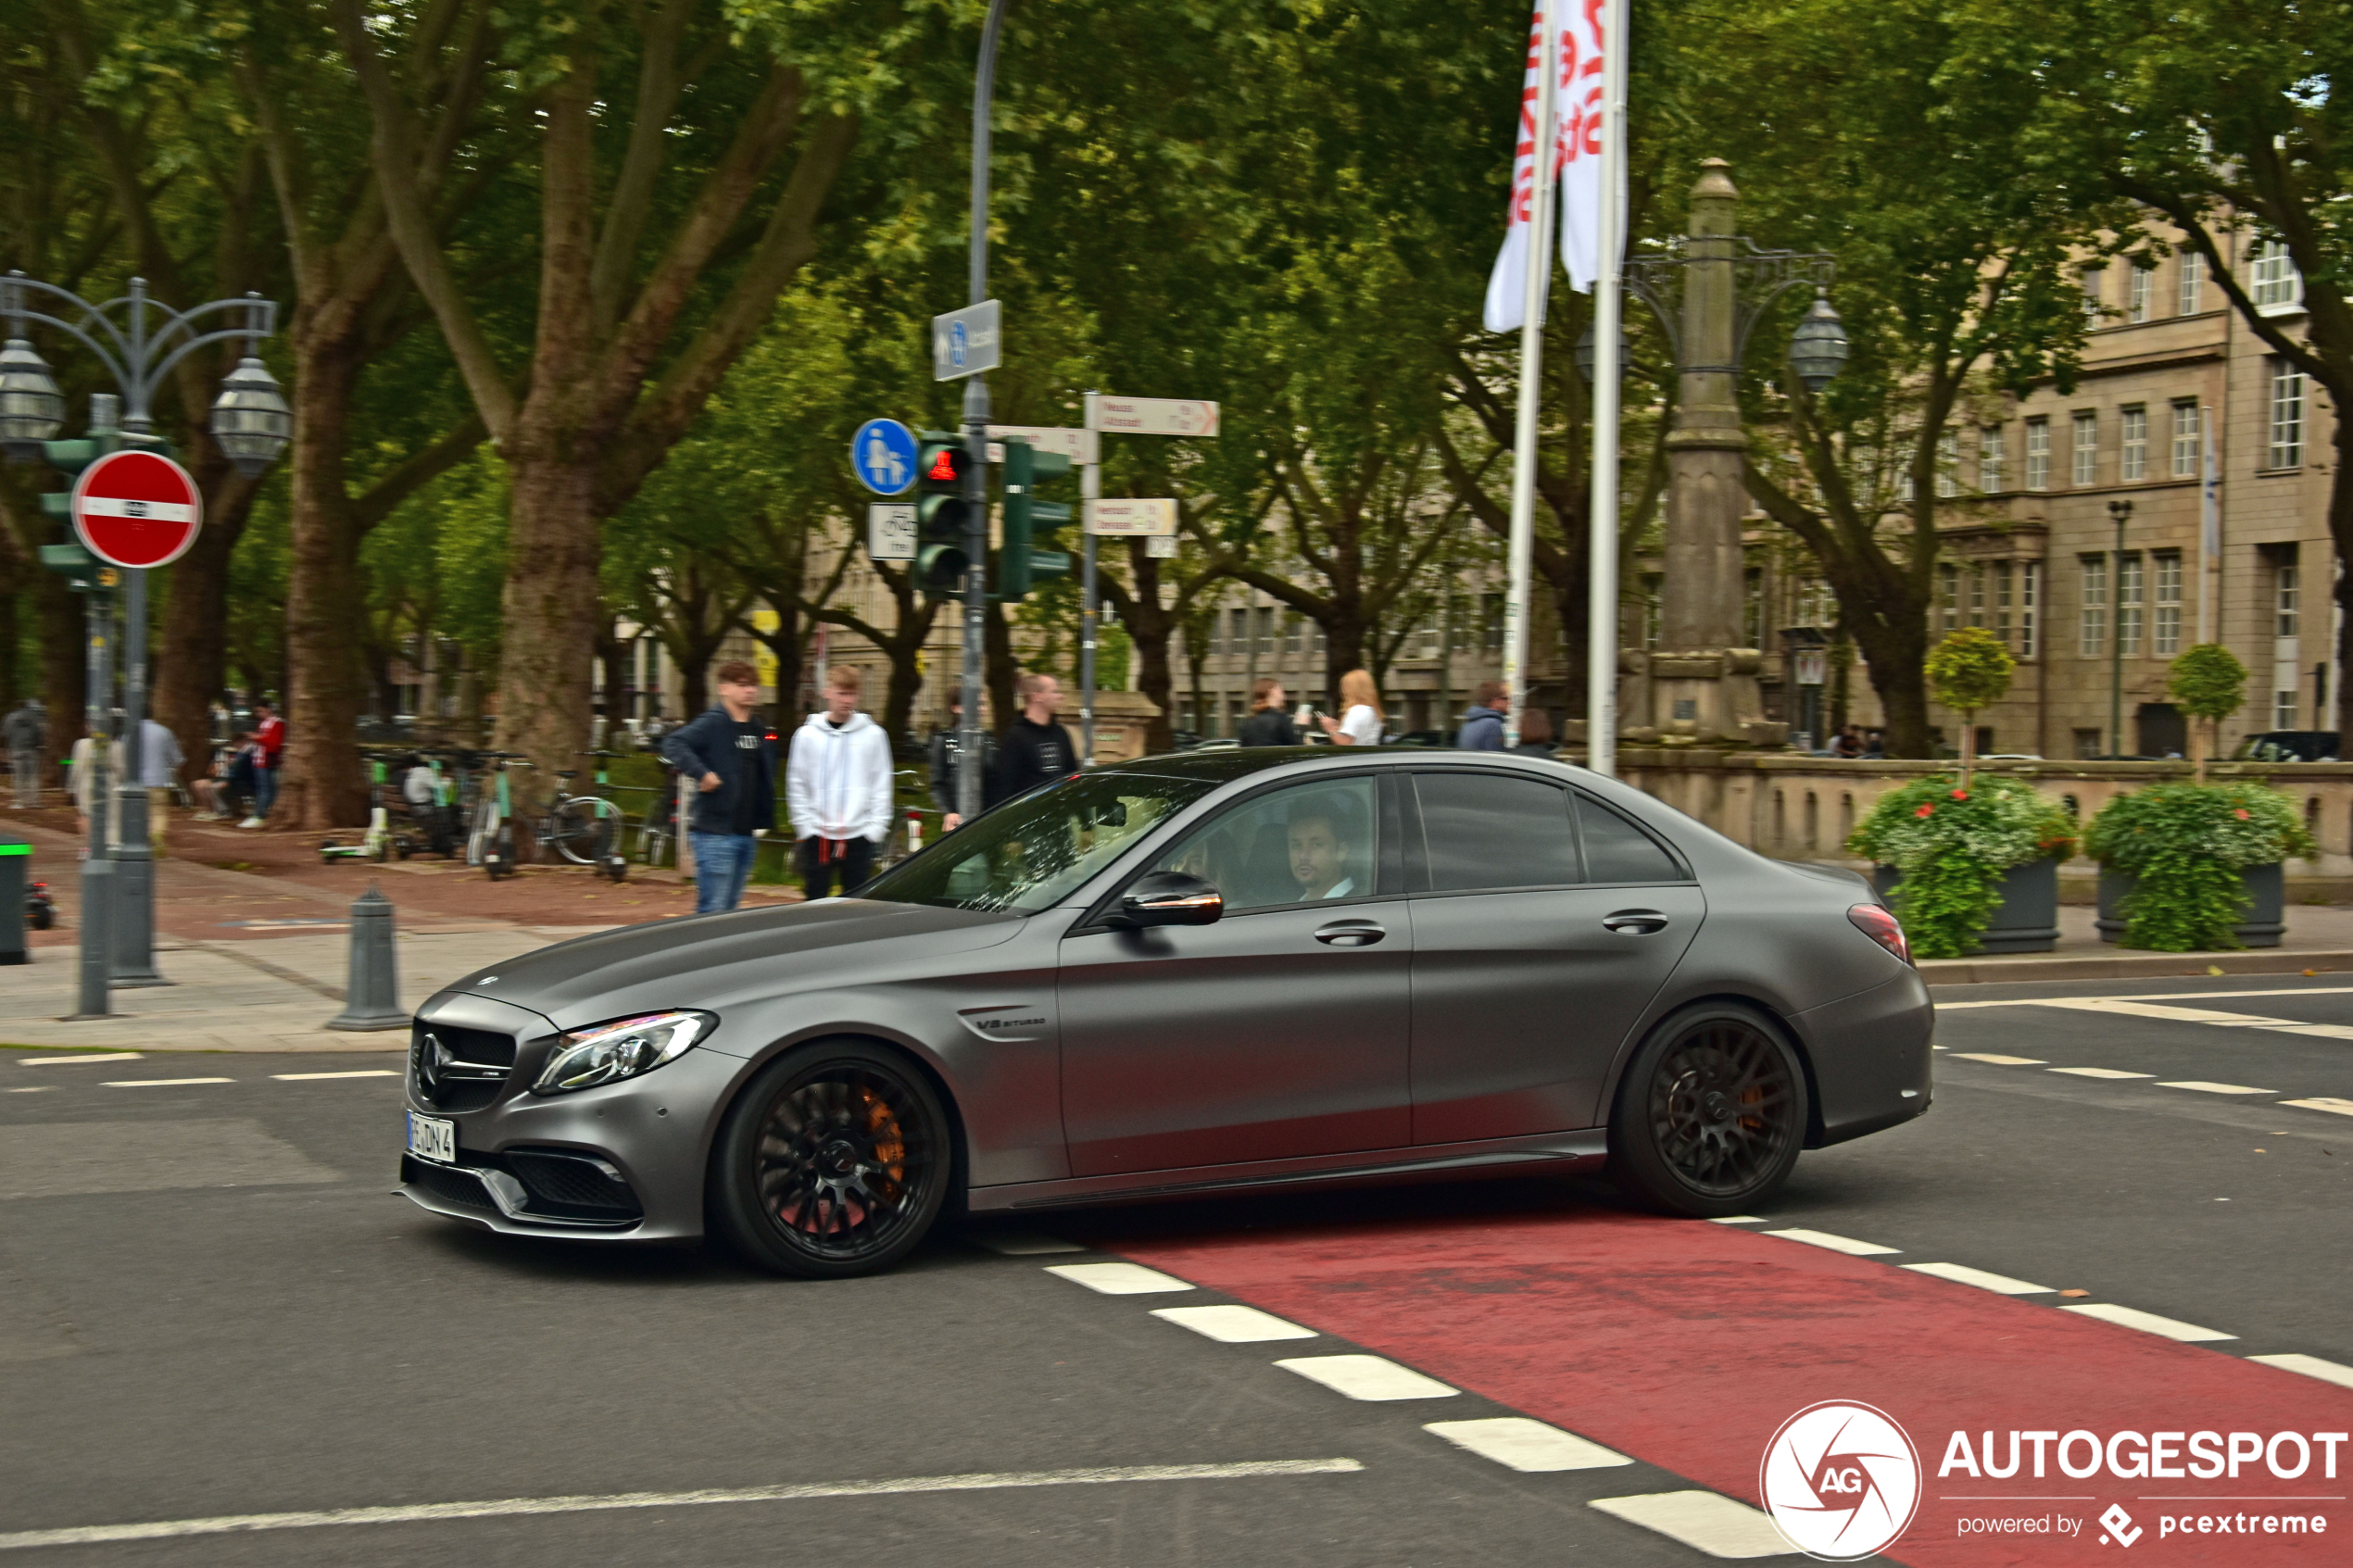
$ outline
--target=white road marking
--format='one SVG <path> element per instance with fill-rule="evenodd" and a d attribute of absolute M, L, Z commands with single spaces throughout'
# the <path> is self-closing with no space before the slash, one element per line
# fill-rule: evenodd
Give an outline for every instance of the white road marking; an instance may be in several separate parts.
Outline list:
<path fill-rule="evenodd" d="M 1968 1060 L 1997 1065 L 2045 1065 L 2044 1059 L 2030 1059 L 2002 1054 L 1964 1052 L 1956 1054 L 1958 1060 Z"/>
<path fill-rule="evenodd" d="M 2160 1082 L 2158 1086 L 2161 1086 L 2222 1095 L 2254 1095 L 2277 1093 L 2269 1089 L 2206 1081 L 2189 1080 Z"/>
<path fill-rule="evenodd" d="M 2283 1105 L 2328 1112 L 2342 1115 L 2353 1116 L 2353 1100 L 2324 1097 L 2280 1101 Z"/>
<path fill-rule="evenodd" d="M 2045 1287 L 2013 1278 L 1953 1263 L 1933 1262 L 1900 1266 L 1909 1271 L 2002 1294 L 2017 1296 L 2052 1293 L 2055 1287 Z"/>
<path fill-rule="evenodd" d="M 1088 1249 L 1082 1246 L 1054 1237 L 1030 1233 L 995 1233 L 981 1235 L 975 1238 L 981 1246 L 1003 1255 L 1013 1256 L 1027 1256 L 1080 1252 Z"/>
<path fill-rule="evenodd" d="M 161 1086 L 223 1084 L 234 1082 L 233 1078 L 215 1076 L 165 1079 L 113 1081 L 103 1082 L 102 1086 L 120 1087 Z"/>
<path fill-rule="evenodd" d="M 2125 1000 L 2157 1002 L 2182 1000 L 2235 999 L 2259 997 L 2296 997 L 2353 994 L 2353 985 L 2301 988 L 2274 988 L 2155 994 L 2128 997 L 2028 997 L 1936 1003 L 1936 1011 L 2026 1006 L 2064 1005 Z"/>
<path fill-rule="evenodd" d="M 1127 1261 L 1047 1266 L 1046 1272 L 1105 1295 L 1125 1295 L 1189 1291 L 1195 1288 L 1191 1284 L 1141 1265 Z"/>
<path fill-rule="evenodd" d="M 1725 1225 L 1755 1224 L 1767 1223 L 1763 1217 L 1749 1215 L 1739 1215 L 1711 1219 L 1709 1223 Z"/>
<path fill-rule="evenodd" d="M 1749 1559 L 1794 1554 L 1796 1549 L 1782 1537 L 1766 1513 L 1717 1493 L 1701 1489 L 1593 1499 L 1589 1506 L 1673 1538 L 1705 1554 L 1718 1559 Z"/>
<path fill-rule="evenodd" d="M 1890 1255 L 1899 1253 L 1901 1249 L 1805 1228 L 1792 1228 L 1761 1233 L 1770 1236 L 1855 1256 Z"/>
<path fill-rule="evenodd" d="M 308 1081 L 399 1076 L 398 1073 L 393 1070 L 365 1070 L 324 1073 L 279 1073 L 271 1075 L 274 1079 L 284 1081 Z"/>
<path fill-rule="evenodd" d="M 1243 1304 L 1154 1309 L 1150 1314 L 1223 1343 L 1251 1343 L 1317 1337 L 1317 1332 Z"/>
<path fill-rule="evenodd" d="M 1366 1354 L 1278 1359 L 1274 1364 L 1356 1399 L 1365 1401 L 1389 1401 L 1453 1397 L 1458 1389 L 1381 1357 Z"/>
<path fill-rule="evenodd" d="M 2209 1342 L 2235 1340 L 2238 1336 L 2123 1306 L 2094 1303 L 2062 1305 L 2059 1310 L 2183 1342 Z"/>
<path fill-rule="evenodd" d="M 686 1506 L 1128 1483 L 1259 1478 L 1361 1473 L 1362 1462 L 1349 1458 L 987 1473 L 686 1491 L 564 1496 L 224 1516 L 0 1534 L 0 1550 L 297 1528 Z"/>
<path fill-rule="evenodd" d="M 31 1055 L 19 1059 L 21 1066 L 64 1065 L 124 1060 L 144 1060 L 144 1052 L 117 1052 L 100 1054 L 68 1056 Z"/>
<path fill-rule="evenodd" d="M 2106 1014 L 2291 1034 L 2309 1037 L 2353 1039 L 2353 1025 L 2304 1022 L 2199 1008 L 2164 1005 L 2157 1001 L 2135 998 L 2082 997 L 2046 997 L 2028 999 L 1946 1004 L 1955 1007 L 2039 1006 Z M 2247 992 L 2208 994 L 2221 996 L 2311 995 L 2308 992 Z M 1973 1060 L 2024 1064 L 2022 1060 L 1974 1055 Z"/>
<path fill-rule="evenodd" d="M 2130 1072 L 2095 1067 L 2078 1067 L 2074 1068 L 2053 1068 L 2048 1071 L 2057 1073 L 2106 1080 L 2152 1079 L 2153 1073 Z"/>
<path fill-rule="evenodd" d="M 44 1092 L 55 1092 L 58 1086 L 54 1085 L 45 1085 L 13 1088 L 6 1092 L 14 1094 L 22 1094 Z"/>
<path fill-rule="evenodd" d="M 2353 1389 L 2353 1368 L 2320 1358 L 2298 1353 L 2247 1357 L 2248 1361 L 2311 1377 Z"/>
<path fill-rule="evenodd" d="M 1547 1473 L 1629 1465 L 1635 1461 L 1579 1436 L 1528 1417 L 1501 1417 L 1426 1424 L 1423 1429 L 1476 1454 L 1521 1473 Z"/>

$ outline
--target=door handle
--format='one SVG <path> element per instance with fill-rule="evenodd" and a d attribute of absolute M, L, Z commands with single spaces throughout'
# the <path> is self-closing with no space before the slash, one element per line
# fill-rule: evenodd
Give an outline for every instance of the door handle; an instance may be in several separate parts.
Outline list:
<path fill-rule="evenodd" d="M 1643 909 L 1629 909 L 1616 912 L 1604 917 L 1602 923 L 1605 930 L 1624 935 L 1651 935 L 1664 929 L 1669 922 L 1667 917 L 1657 911 Z"/>
<path fill-rule="evenodd" d="M 1370 921 L 1340 921 L 1318 928 L 1313 935 L 1317 941 L 1332 946 L 1355 947 L 1371 946 L 1383 940 L 1387 935 L 1386 930 Z"/>

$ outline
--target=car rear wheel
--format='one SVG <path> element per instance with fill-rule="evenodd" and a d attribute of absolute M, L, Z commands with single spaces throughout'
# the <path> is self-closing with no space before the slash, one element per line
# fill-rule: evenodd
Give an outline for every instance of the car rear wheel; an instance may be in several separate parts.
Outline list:
<path fill-rule="evenodd" d="M 757 1074 L 731 1110 L 713 1153 L 710 1205 L 715 1228 L 749 1261 L 773 1272 L 802 1277 L 840 1278 L 877 1272 L 899 1262 L 920 1242 L 942 1210 L 953 1163 L 947 1118 L 923 1074 L 892 1052 L 854 1041 L 815 1042 L 786 1053 Z"/>
<path fill-rule="evenodd" d="M 1692 1217 L 1729 1217 L 1768 1198 L 1787 1180 L 1800 1151 L 1808 1118 L 1807 1086 L 1793 1052 L 1777 1030 L 1755 1014 L 1730 1005 L 1690 1010 L 1667 1021 L 1638 1051 L 1621 1088 L 1610 1130 L 1611 1171 L 1628 1195 L 1652 1207 Z"/>

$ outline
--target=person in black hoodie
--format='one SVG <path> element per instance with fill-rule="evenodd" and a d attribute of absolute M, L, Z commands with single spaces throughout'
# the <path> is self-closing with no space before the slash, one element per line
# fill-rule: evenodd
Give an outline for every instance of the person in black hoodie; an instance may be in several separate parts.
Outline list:
<path fill-rule="evenodd" d="M 761 689 L 756 670 L 749 661 L 729 660 L 715 671 L 718 703 L 696 720 L 664 737 L 662 758 L 697 784 L 688 834 L 695 858 L 698 915 L 735 909 L 751 870 L 757 834 L 774 827 L 776 745 L 756 709 Z"/>
<path fill-rule="evenodd" d="M 1287 709 L 1287 692 L 1278 681 L 1263 676 L 1253 684 L 1253 712 L 1238 727 L 1236 737 L 1241 746 L 1290 746 L 1301 744 L 1296 726 Z"/>
<path fill-rule="evenodd" d="M 1018 684 L 1025 706 L 1001 736 L 995 763 L 988 779 L 988 804 L 991 807 L 1042 784 L 1077 772 L 1081 760 L 1068 730 L 1054 721 L 1062 696 L 1058 681 L 1049 674 L 1025 673 Z"/>

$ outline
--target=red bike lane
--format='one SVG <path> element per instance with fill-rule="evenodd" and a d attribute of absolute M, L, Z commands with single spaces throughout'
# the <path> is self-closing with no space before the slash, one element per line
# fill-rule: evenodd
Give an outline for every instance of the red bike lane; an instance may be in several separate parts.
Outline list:
<path fill-rule="evenodd" d="M 1982 1464 L 1989 1431 L 1996 1463 L 2007 1463 L 2010 1432 L 2179 1434 L 2208 1433 L 2302 1434 L 2353 1431 L 2353 1391 L 2234 1357 L 1897 1268 L 1729 1226 L 1591 1210 L 1545 1216 L 1416 1221 L 1107 1244 L 1125 1256 L 1365 1348 L 1755 1506 L 1765 1447 L 1792 1414 L 1825 1399 L 1871 1404 L 1907 1431 L 1921 1459 L 1920 1506 L 1913 1524 L 1883 1555 L 1924 1568 L 2056 1563 L 2110 1549 L 2098 1516 L 2120 1504 L 2133 1562 L 2320 1564 L 2353 1561 L 2353 1443 L 2311 1446 L 2303 1475 L 2281 1480 L 2258 1458 L 2209 1480 L 2063 1474 L 2054 1456 L 2036 1480 L 2031 1456 L 2007 1480 L 1942 1469 L 1957 1432 Z M 1965 1522 L 2080 1520 L 2076 1534 L 1964 1534 Z M 2324 1521 L 2320 1535 L 2261 1535 L 2263 1517 L 2294 1513 Z M 2121 1439 L 2118 1464 L 2128 1471 L 2140 1449 Z M 2293 1468 L 2295 1446 L 2282 1446 L 2281 1468 Z"/>

